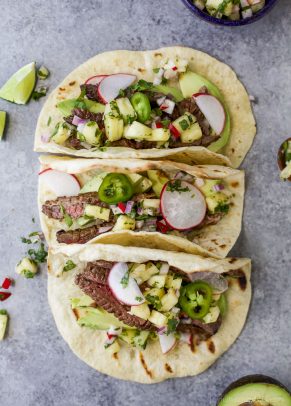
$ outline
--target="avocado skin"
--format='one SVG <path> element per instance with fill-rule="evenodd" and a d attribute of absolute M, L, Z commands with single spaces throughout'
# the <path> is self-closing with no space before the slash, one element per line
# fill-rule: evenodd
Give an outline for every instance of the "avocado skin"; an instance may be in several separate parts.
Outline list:
<path fill-rule="evenodd" d="M 271 377 L 259 374 L 255 374 L 257 375 L 249 375 L 241 378 L 229 385 L 222 394 L 218 400 L 216 406 L 220 406 L 220 402 L 222 402 L 227 394 L 233 390 L 248 384 L 257 384 L 255 383 L 268 384 L 273 385 L 286 391 L 290 396 L 290 405 L 291 403 L 291 394 L 289 390 L 281 383 L 275 379 Z M 235 406 L 237 405 L 233 405 L 231 406 Z"/>

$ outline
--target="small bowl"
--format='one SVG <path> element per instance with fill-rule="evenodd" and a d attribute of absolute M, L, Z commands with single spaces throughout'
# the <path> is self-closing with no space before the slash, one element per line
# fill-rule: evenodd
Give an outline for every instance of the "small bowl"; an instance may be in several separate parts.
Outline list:
<path fill-rule="evenodd" d="M 281 145 L 278 151 L 278 153 L 277 160 L 280 171 L 281 171 L 286 167 L 285 160 L 285 154 L 283 146 L 286 141 L 291 141 L 291 137 L 287 139 L 281 144 Z M 291 176 L 286 180 L 291 181 Z"/>
<path fill-rule="evenodd" d="M 243 19 L 237 21 L 233 21 L 225 19 L 220 19 L 212 16 L 196 7 L 191 0 L 182 0 L 183 3 L 190 9 L 193 14 L 206 21 L 213 24 L 233 27 L 236 26 L 241 26 L 253 23 L 257 21 L 266 15 L 272 8 L 278 0 L 266 0 L 266 4 L 263 9 L 256 13 L 251 17 Z"/>

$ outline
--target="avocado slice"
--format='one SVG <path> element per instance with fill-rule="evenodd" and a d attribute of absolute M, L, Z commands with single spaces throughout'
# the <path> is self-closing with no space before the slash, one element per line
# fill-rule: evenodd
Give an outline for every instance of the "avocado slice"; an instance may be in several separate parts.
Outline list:
<path fill-rule="evenodd" d="M 183 94 L 182 94 L 181 90 L 178 89 L 174 87 L 166 85 L 162 85 L 162 84 L 160 85 L 154 85 L 152 89 L 153 91 L 162 93 L 166 95 L 171 94 L 174 98 L 175 102 L 179 102 L 183 100 L 184 98 Z"/>
<path fill-rule="evenodd" d="M 216 406 L 240 406 L 244 405 L 253 406 L 291 406 L 291 396 L 288 390 L 279 382 L 272 378 L 261 375 L 254 375 L 245 377 L 235 382 L 228 387 L 221 397 Z"/>
<path fill-rule="evenodd" d="M 79 307 L 74 309 L 74 313 L 77 318 L 78 322 L 80 326 L 98 330 L 108 330 L 112 326 L 118 328 L 120 327 L 125 328 L 130 328 L 116 318 L 114 315 L 107 312 L 101 308 L 87 307 Z"/>
<path fill-rule="evenodd" d="M 231 125 L 230 114 L 228 108 L 225 103 L 224 99 L 220 91 L 213 83 L 209 81 L 205 78 L 191 71 L 188 71 L 179 75 L 179 81 L 182 93 L 185 98 L 191 97 L 194 93 L 199 93 L 199 89 L 200 89 L 204 86 L 206 86 L 209 92 L 219 100 L 223 105 L 225 111 L 226 117 L 225 126 L 223 131 L 220 136 L 220 138 L 209 146 L 208 149 L 214 152 L 221 150 L 227 143 L 230 137 Z"/>
<path fill-rule="evenodd" d="M 68 99 L 57 103 L 57 107 L 61 112 L 64 116 L 69 116 L 74 108 L 81 108 L 86 109 L 93 113 L 104 113 L 105 107 L 103 104 L 90 100 L 89 100 Z"/>
<path fill-rule="evenodd" d="M 2 139 L 4 134 L 6 122 L 6 119 L 7 115 L 5 111 L 0 111 L 0 140 Z"/>

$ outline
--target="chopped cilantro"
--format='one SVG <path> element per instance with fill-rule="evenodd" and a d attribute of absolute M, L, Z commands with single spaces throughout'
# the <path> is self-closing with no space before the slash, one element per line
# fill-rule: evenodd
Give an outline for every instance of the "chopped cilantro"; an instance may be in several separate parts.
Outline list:
<path fill-rule="evenodd" d="M 137 83 L 129 87 L 132 90 L 136 91 L 140 91 L 151 90 L 153 86 L 153 84 L 152 82 L 148 82 L 144 80 L 139 80 Z"/>
<path fill-rule="evenodd" d="M 221 202 L 216 206 L 215 211 L 215 213 L 223 213 L 227 214 L 229 210 L 230 207 L 228 203 L 225 203 Z"/>
<path fill-rule="evenodd" d="M 126 288 L 128 286 L 129 280 L 129 271 L 127 271 L 122 278 L 120 282 L 123 288 Z"/>
<path fill-rule="evenodd" d="M 184 120 L 179 121 L 179 124 L 183 131 L 185 131 L 189 126 L 189 124 L 186 119 L 182 119 Z"/>
<path fill-rule="evenodd" d="M 47 126 L 50 126 L 52 118 L 51 117 L 50 115 L 47 122 Z"/>
<path fill-rule="evenodd" d="M 119 92 L 119 96 L 121 97 L 125 97 L 126 95 L 126 93 L 124 89 L 120 89 Z"/>
<path fill-rule="evenodd" d="M 64 220 L 67 226 L 70 227 L 72 226 L 73 222 L 72 218 L 66 213 L 65 209 L 61 204 L 60 209 L 61 207 L 61 211 L 64 217 Z"/>
<path fill-rule="evenodd" d="M 161 68 L 153 68 L 153 72 L 157 74 L 158 72 L 159 74 L 160 69 Z"/>
<path fill-rule="evenodd" d="M 0 309 L 0 315 L 7 315 L 7 311 L 4 309 Z"/>
<path fill-rule="evenodd" d="M 179 321 L 178 319 L 172 318 L 170 319 L 168 319 L 167 326 L 167 334 L 169 334 L 175 332 L 177 328 Z"/>
<path fill-rule="evenodd" d="M 146 297 L 145 297 L 148 302 L 154 307 L 158 310 L 161 309 L 161 302 L 159 297 L 155 295 L 153 295 L 147 294 Z"/>
<path fill-rule="evenodd" d="M 136 299 L 135 300 L 139 301 L 137 302 L 142 302 L 143 298 L 139 296 L 138 296 L 134 298 Z"/>
<path fill-rule="evenodd" d="M 42 97 L 46 96 L 48 88 L 49 87 L 44 86 L 40 86 L 42 87 L 39 87 L 35 90 L 33 91 L 32 95 L 32 99 L 34 100 L 38 100 Z"/>
<path fill-rule="evenodd" d="M 170 182 L 168 182 L 167 189 L 165 190 L 172 192 L 176 191 L 179 192 L 186 192 L 190 190 L 188 186 L 184 187 L 182 187 L 181 182 L 181 180 L 177 179 Z"/>
<path fill-rule="evenodd" d="M 32 217 L 32 222 L 35 223 L 35 219 L 36 218 Z"/>
<path fill-rule="evenodd" d="M 168 128 L 169 124 L 170 126 L 171 121 L 168 119 L 164 119 L 166 120 L 161 120 L 161 124 L 162 124 L 164 128 Z"/>
<path fill-rule="evenodd" d="M 43 80 L 47 79 L 47 78 L 50 74 L 49 70 L 44 66 L 43 65 L 38 69 L 37 73 L 37 77 L 41 80 Z"/>
<path fill-rule="evenodd" d="M 35 274 L 36 273 L 29 271 L 31 270 L 23 270 L 21 273 L 25 278 L 30 279 L 34 278 Z"/>
<path fill-rule="evenodd" d="M 65 266 L 63 268 L 63 272 L 67 272 L 75 268 L 76 266 L 76 265 L 72 260 L 68 260 L 67 262 L 66 260 Z"/>
<path fill-rule="evenodd" d="M 44 243 L 40 243 L 40 245 L 38 249 L 30 249 L 28 250 L 28 254 L 33 261 L 37 263 L 44 263 L 46 260 L 47 256 L 47 252 L 45 249 Z"/>

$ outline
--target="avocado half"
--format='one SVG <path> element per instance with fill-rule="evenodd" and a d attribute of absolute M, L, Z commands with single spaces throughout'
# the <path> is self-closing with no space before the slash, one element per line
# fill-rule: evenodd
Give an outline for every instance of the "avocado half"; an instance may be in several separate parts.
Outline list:
<path fill-rule="evenodd" d="M 217 406 L 291 406 L 291 395 L 288 389 L 276 380 L 270 377 L 262 375 L 249 375 L 238 380 L 231 384 L 223 393 L 217 403 Z"/>

